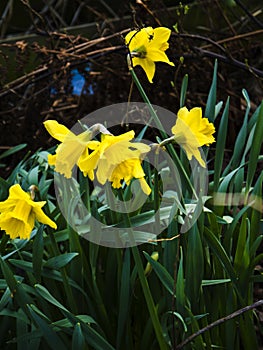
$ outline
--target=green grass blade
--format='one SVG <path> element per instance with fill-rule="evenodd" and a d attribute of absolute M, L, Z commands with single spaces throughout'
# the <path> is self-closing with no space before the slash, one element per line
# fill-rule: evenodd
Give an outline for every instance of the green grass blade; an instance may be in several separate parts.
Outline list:
<path fill-rule="evenodd" d="M 1 154 L 0 155 L 0 159 L 2 159 L 15 153 L 23 149 L 28 145 L 26 144 L 22 144 L 15 146 L 6 151 L 5 151 Z"/>
<path fill-rule="evenodd" d="M 246 246 L 247 237 L 248 223 L 247 219 L 244 215 L 242 218 L 241 225 L 239 230 L 237 243 L 235 251 L 234 264 L 234 268 L 238 275 L 242 274 L 242 271 L 246 271 L 248 267 L 250 262 L 249 251 L 247 251 L 247 244 Z"/>
<path fill-rule="evenodd" d="M 185 292 L 191 304 L 191 308 L 193 313 L 195 314 L 199 311 L 197 306 L 199 303 L 201 288 L 202 281 L 204 273 L 204 262 L 203 249 L 199 231 L 198 230 L 197 225 L 194 225 L 188 234 L 188 242 L 187 251 L 185 259 L 186 268 L 185 269 Z"/>
<path fill-rule="evenodd" d="M 34 277 L 35 277 L 37 282 L 41 282 L 41 275 L 43 260 L 43 253 L 44 249 L 43 240 L 43 230 L 44 226 L 42 224 L 37 231 L 35 236 L 34 238 L 32 252 L 32 260 Z"/>
<path fill-rule="evenodd" d="M 240 165 L 242 165 L 242 160 L 244 152 L 244 148 L 247 142 L 248 126 L 248 117 L 250 109 L 250 101 L 247 93 L 245 89 L 242 90 L 243 94 L 247 103 L 247 106 L 244 119 L 236 140 L 233 152 L 233 155 L 229 163 L 224 172 L 224 174 L 228 173 L 230 167 L 233 169 L 237 168 Z"/>
<path fill-rule="evenodd" d="M 170 274 L 168 272 L 163 265 L 153 259 L 147 252 L 143 252 L 143 253 L 145 257 L 151 265 L 156 274 L 164 287 L 171 295 L 174 295 L 174 281 Z"/>
<path fill-rule="evenodd" d="M 27 318 L 25 320 L 25 315 L 21 308 L 19 309 L 17 313 L 17 314 L 21 314 L 21 317 L 17 317 L 16 320 L 16 331 L 17 337 L 20 337 L 22 335 L 27 333 L 28 329 L 28 322 L 29 322 Z M 24 339 L 24 340 L 17 342 L 17 350 L 21 350 L 28 349 L 29 342 L 28 341 Z"/>
<path fill-rule="evenodd" d="M 185 284 L 184 278 L 183 261 L 183 251 L 181 246 L 180 251 L 180 261 L 177 275 L 176 286 L 176 309 L 179 314 L 183 316 L 187 315 L 186 310 L 186 305 Z"/>
<path fill-rule="evenodd" d="M 224 157 L 224 152 L 227 134 L 228 123 L 229 111 L 229 102 L 230 98 L 228 97 L 225 108 L 224 109 L 220 123 L 217 135 L 216 150 L 215 154 L 214 175 L 214 191 L 216 192 L 218 188 L 219 184 L 220 176 L 222 170 L 222 166 Z"/>
<path fill-rule="evenodd" d="M 53 349 L 67 350 L 67 348 L 60 338 L 52 328 L 53 327 L 49 324 L 43 319 L 34 311 L 30 305 L 28 305 L 28 309 L 32 319 L 34 321 L 41 331 L 44 338 L 49 346 Z"/>
<path fill-rule="evenodd" d="M 214 67 L 213 78 L 212 83 L 209 92 L 207 102 L 206 101 L 205 117 L 209 119 L 209 121 L 213 123 L 215 119 L 216 115 L 215 114 L 216 99 L 217 89 L 217 73 L 218 63 L 216 59 L 215 62 Z"/>
<path fill-rule="evenodd" d="M 248 192 L 252 184 L 256 171 L 258 163 L 258 158 L 261 150 L 261 146 L 263 141 L 263 101 L 262 101 L 255 129 L 254 137 L 252 142 L 250 154 L 249 156 L 248 167 L 246 186 L 246 191 Z"/>
<path fill-rule="evenodd" d="M 185 103 L 186 96 L 188 84 L 188 74 L 185 74 L 185 75 L 182 82 L 181 86 L 180 99 L 180 108 L 184 107 Z"/>
<path fill-rule="evenodd" d="M 46 268 L 52 269 L 53 270 L 57 270 L 62 268 L 68 264 L 73 258 L 79 255 L 78 253 L 65 253 L 51 258 L 46 262 L 45 262 L 43 266 Z"/>
<path fill-rule="evenodd" d="M 5 200 L 8 196 L 8 195 L 10 184 L 5 180 L 1 177 L 0 178 L 0 199 L 1 201 Z"/>
<path fill-rule="evenodd" d="M 130 249 L 126 249 L 124 255 L 124 259 L 123 263 L 121 281 L 120 288 L 119 311 L 118 317 L 117 336 L 117 349 L 121 349 L 121 342 L 123 337 L 125 326 L 129 319 L 128 315 L 130 307 L 131 300 L 130 299 L 131 295 L 130 284 Z"/>
<path fill-rule="evenodd" d="M 79 350 L 84 350 L 85 348 L 85 339 L 83 335 L 80 323 L 76 323 L 74 328 L 72 340 L 72 350 L 78 349 Z"/>
<path fill-rule="evenodd" d="M 240 292 L 238 289 L 238 279 L 235 271 L 227 254 L 220 242 L 213 233 L 214 232 L 210 231 L 207 227 L 205 227 L 204 232 L 204 236 L 207 243 L 214 253 L 218 258 L 221 264 L 222 264 L 236 289 L 239 296 L 241 302 L 243 302 Z"/>
<path fill-rule="evenodd" d="M 148 308 L 148 309 L 154 329 L 159 346 L 160 350 L 165 350 L 167 349 L 167 345 L 166 343 L 163 335 L 161 326 L 156 307 L 155 306 L 149 286 L 145 275 L 144 272 L 141 259 L 137 246 L 135 246 L 131 248 L 133 253 L 133 255 L 138 272 L 139 277 L 140 281 Z"/>
<path fill-rule="evenodd" d="M 43 286 L 39 284 L 36 284 L 35 287 L 37 294 L 50 303 L 56 306 L 58 309 L 62 311 L 69 312 L 59 301 L 54 298 L 48 290 Z"/>

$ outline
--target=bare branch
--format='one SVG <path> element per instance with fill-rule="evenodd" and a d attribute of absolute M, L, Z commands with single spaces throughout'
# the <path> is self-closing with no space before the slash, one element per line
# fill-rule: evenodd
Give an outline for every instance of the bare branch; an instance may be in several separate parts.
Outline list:
<path fill-rule="evenodd" d="M 253 304 L 240 309 L 225 317 L 221 318 L 196 332 L 175 347 L 176 350 L 182 349 L 183 347 L 194 339 L 198 336 L 215 327 L 242 314 L 253 309 L 263 305 L 263 300 L 259 300 Z"/>

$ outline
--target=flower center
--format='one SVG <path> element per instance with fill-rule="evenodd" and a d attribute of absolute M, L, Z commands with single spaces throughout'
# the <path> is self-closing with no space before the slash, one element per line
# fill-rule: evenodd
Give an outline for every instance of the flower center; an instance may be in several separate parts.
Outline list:
<path fill-rule="evenodd" d="M 147 50 L 146 50 L 145 46 L 139 46 L 141 47 L 137 48 L 131 52 L 131 56 L 133 57 L 142 58 L 146 58 L 147 54 Z"/>

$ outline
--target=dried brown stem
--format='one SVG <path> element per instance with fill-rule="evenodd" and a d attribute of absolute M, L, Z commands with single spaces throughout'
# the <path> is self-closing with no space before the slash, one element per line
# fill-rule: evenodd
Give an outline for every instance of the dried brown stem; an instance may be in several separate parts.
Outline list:
<path fill-rule="evenodd" d="M 179 344 L 177 345 L 175 349 L 178 350 L 182 349 L 182 348 L 193 340 L 198 336 L 213 328 L 234 318 L 246 312 L 256 308 L 262 305 L 263 305 L 263 300 L 259 300 L 251 305 L 247 306 L 236 311 L 231 314 L 216 321 L 210 324 L 196 332 Z"/>

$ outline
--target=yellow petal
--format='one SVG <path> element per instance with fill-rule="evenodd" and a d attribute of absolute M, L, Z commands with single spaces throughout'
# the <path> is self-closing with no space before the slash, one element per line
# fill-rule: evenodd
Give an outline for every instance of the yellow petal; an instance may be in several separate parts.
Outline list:
<path fill-rule="evenodd" d="M 63 143 L 60 144 L 56 151 L 55 170 L 56 171 L 62 174 L 67 178 L 70 178 L 72 175 L 72 170 L 74 166 L 78 163 L 80 157 L 84 151 L 89 141 L 90 133 L 88 132 L 84 132 L 80 135 L 76 135 L 70 132 L 65 138 Z M 50 160 L 52 161 L 52 157 Z"/>
<path fill-rule="evenodd" d="M 23 191 L 23 190 L 19 184 L 14 184 L 16 185 L 11 186 L 9 190 L 9 199 L 19 199 L 27 201 L 30 200 L 30 196 L 27 192 Z"/>
<path fill-rule="evenodd" d="M 153 79 L 155 71 L 155 64 L 151 59 L 145 58 L 146 59 L 141 59 L 139 63 L 144 70 L 150 83 L 153 83 L 152 79 Z"/>
<path fill-rule="evenodd" d="M 102 134 L 101 139 L 101 141 L 109 142 L 109 144 L 113 144 L 117 142 L 125 140 L 128 141 L 133 139 L 135 135 L 135 132 L 132 130 L 129 131 L 123 134 L 121 134 L 117 136 L 106 134 Z"/>
<path fill-rule="evenodd" d="M 187 118 L 189 114 L 189 112 L 187 108 L 185 107 L 181 107 L 183 108 L 180 108 L 177 114 L 177 117 L 182 120 L 186 123 L 187 123 Z"/>
<path fill-rule="evenodd" d="M 17 201 L 17 199 L 6 199 L 5 201 L 1 202 L 0 203 L 0 213 L 3 212 L 11 210 L 14 208 Z"/>
<path fill-rule="evenodd" d="M 56 223 L 49 218 L 43 211 L 41 208 L 43 204 L 43 202 L 36 202 L 34 207 L 33 211 L 35 215 L 36 220 L 43 224 L 45 224 L 55 229 L 57 229 L 57 227 Z M 45 202 L 44 203 L 45 205 Z"/>
<path fill-rule="evenodd" d="M 140 51 L 140 48 L 144 46 L 144 47 L 148 45 L 150 41 L 149 39 L 153 34 L 153 29 L 152 27 L 148 27 L 146 28 L 142 28 L 141 30 L 137 31 L 132 31 L 126 35 L 125 40 L 125 44 L 128 45 L 130 52 L 136 52 Z"/>
<path fill-rule="evenodd" d="M 163 27 L 158 27 L 153 30 L 154 37 L 154 41 L 163 43 L 168 41 L 170 37 L 171 34 L 171 30 L 167 28 Z"/>
<path fill-rule="evenodd" d="M 133 30 L 129 32 L 125 37 L 125 44 L 128 45 L 130 44 L 130 42 L 135 36 L 139 31 L 137 30 Z"/>
<path fill-rule="evenodd" d="M 193 156 L 194 156 L 201 166 L 204 167 L 206 166 L 205 161 L 202 159 L 200 151 L 198 148 L 199 147 L 192 147 L 188 144 L 183 144 L 182 147 L 186 153 L 189 160 L 191 160 Z"/>
<path fill-rule="evenodd" d="M 48 157 L 48 163 L 49 165 L 53 165 L 53 167 L 56 163 L 57 154 L 56 156 L 56 154 L 54 155 L 49 154 Z"/>
<path fill-rule="evenodd" d="M 144 178 L 141 178 L 139 179 L 142 190 L 146 195 L 148 195 L 151 193 L 151 189 L 150 186 L 149 186 Z"/>
<path fill-rule="evenodd" d="M 199 144 L 199 146 L 208 145 L 214 142 L 215 140 L 213 136 L 212 135 L 215 131 L 214 125 L 213 124 L 209 122 L 207 118 L 202 118 L 202 109 L 199 107 L 192 108 L 189 112 L 185 107 L 181 109 L 180 109 L 178 113 L 178 118 L 179 118 L 185 122 L 190 127 L 192 132 L 197 140 Z"/>
<path fill-rule="evenodd" d="M 159 50 L 149 50 L 147 54 L 147 58 L 155 62 L 163 62 L 168 64 L 172 66 L 174 66 L 174 63 L 169 61 L 168 57 L 167 56 L 163 51 Z"/>
<path fill-rule="evenodd" d="M 26 201 L 18 199 L 16 204 L 12 211 L 12 216 L 17 219 L 27 222 L 28 219 L 30 215 L 32 209 L 32 205 L 31 205 Z M 32 200 L 31 202 L 33 202 Z"/>
<path fill-rule="evenodd" d="M 5 215 L 3 214 L 0 215 L 0 228 L 5 231 L 9 235 L 11 239 L 19 238 L 24 239 L 29 239 L 34 225 L 34 219 L 32 225 L 32 220 L 28 220 L 27 222 L 12 217 L 12 213 L 6 213 Z"/>
<path fill-rule="evenodd" d="M 98 148 L 95 150 L 90 154 L 89 154 L 85 151 L 82 156 L 78 161 L 78 166 L 80 169 L 84 174 L 84 176 L 89 176 L 91 180 L 94 180 L 94 176 L 93 172 L 96 168 L 100 157 L 99 148 Z M 90 176 L 91 174 L 91 178 Z"/>
<path fill-rule="evenodd" d="M 61 142 L 63 142 L 66 136 L 70 131 L 68 128 L 54 120 L 48 120 L 43 123 L 45 127 L 51 136 Z"/>

